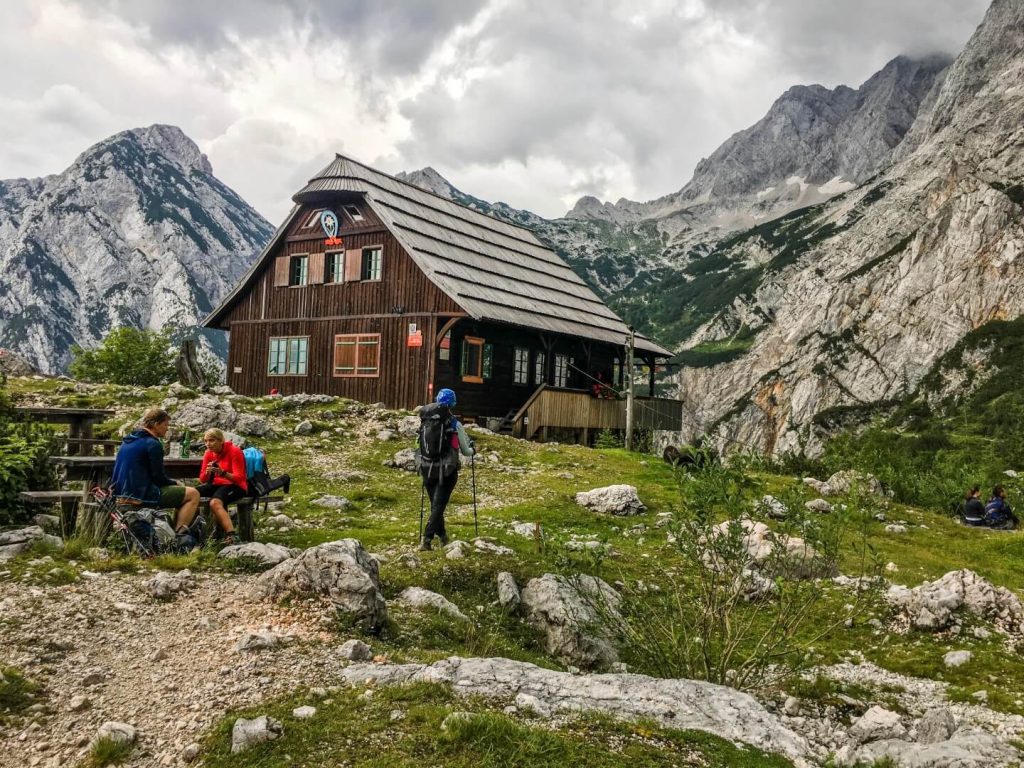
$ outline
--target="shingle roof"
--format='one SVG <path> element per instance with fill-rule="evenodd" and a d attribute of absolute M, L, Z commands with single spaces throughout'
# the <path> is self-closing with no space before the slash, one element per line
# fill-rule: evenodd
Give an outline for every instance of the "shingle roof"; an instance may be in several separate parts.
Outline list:
<path fill-rule="evenodd" d="M 340 154 L 292 198 L 298 204 L 324 202 L 340 192 L 361 193 L 425 275 L 475 319 L 506 323 L 621 345 L 629 331 L 626 325 L 555 252 L 543 245 L 530 230 L 494 218 L 376 170 Z M 635 340 L 636 349 L 667 357 L 672 353 L 638 333 Z M 218 315 L 231 299 L 230 295 L 208 320 Z M 268 256 L 272 245 L 268 244 L 258 263 Z"/>

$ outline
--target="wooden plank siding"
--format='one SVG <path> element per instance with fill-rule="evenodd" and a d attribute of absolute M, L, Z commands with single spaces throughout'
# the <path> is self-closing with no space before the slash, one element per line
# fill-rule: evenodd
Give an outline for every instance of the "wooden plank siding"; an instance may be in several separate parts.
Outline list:
<path fill-rule="evenodd" d="M 268 255 L 265 266 L 250 289 L 238 299 L 224 320 L 230 331 L 227 383 L 239 394 L 261 395 L 276 387 L 286 394 L 300 392 L 332 394 L 368 402 L 384 402 L 393 407 L 413 407 L 427 398 L 430 340 L 436 318 L 462 314 L 459 306 L 427 279 L 390 233 L 373 216 L 368 206 L 359 205 L 367 220 L 355 226 L 338 205 L 334 210 L 339 218 L 343 246 L 326 247 L 319 223 L 309 230 L 302 227 L 318 207 L 312 205 L 301 209 L 281 246 Z M 311 258 L 310 278 L 330 279 L 316 263 L 328 251 L 344 250 L 357 253 L 370 246 L 382 247 L 381 280 L 332 283 L 308 283 L 302 286 L 281 285 L 283 258 L 307 253 Z M 342 378 L 333 376 L 334 335 L 352 333 L 381 333 L 380 376 L 373 378 Z M 305 376 L 269 376 L 267 370 L 271 337 L 309 337 L 307 349 L 307 372 Z M 422 348 L 406 348 L 407 330 L 412 322 L 422 331 L 426 342 Z"/>
<path fill-rule="evenodd" d="M 522 434 L 529 439 L 544 427 L 603 430 L 625 430 L 625 401 L 595 399 L 586 391 L 558 389 L 544 389 L 526 410 L 527 420 Z M 635 401 L 634 427 L 638 429 L 680 430 L 682 422 L 682 403 L 676 400 L 637 397 Z"/>

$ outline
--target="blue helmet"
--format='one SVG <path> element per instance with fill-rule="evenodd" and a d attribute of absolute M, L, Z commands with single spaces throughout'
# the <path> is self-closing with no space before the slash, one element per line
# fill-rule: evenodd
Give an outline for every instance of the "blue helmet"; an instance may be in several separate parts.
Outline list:
<path fill-rule="evenodd" d="M 456 405 L 456 396 L 454 391 L 447 388 L 443 388 L 437 393 L 436 402 L 439 404 L 445 405 L 450 407 Z"/>

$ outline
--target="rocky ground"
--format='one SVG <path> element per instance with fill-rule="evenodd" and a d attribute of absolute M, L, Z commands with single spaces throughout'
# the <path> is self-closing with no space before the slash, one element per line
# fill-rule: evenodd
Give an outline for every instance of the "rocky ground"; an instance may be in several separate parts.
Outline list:
<path fill-rule="evenodd" d="M 137 727 L 139 745 L 129 765 L 178 765 L 189 744 L 201 739 L 208 728 L 231 709 L 250 705 L 315 682 L 332 654 L 321 626 L 307 614 L 259 600 L 254 591 L 256 576 L 199 574 L 189 579 L 195 587 L 182 596 L 164 600 L 153 598 L 147 585 L 150 575 L 100 573 L 71 585 L 48 588 L 6 583 L 0 605 L 4 641 L 0 646 L 0 666 L 16 666 L 43 685 L 47 695 L 36 714 L 14 729 L 0 729 L 0 764 L 6 768 L 74 765 L 86 756 L 90 740 L 105 721 L 122 721 Z M 239 641 L 261 631 L 292 639 L 269 650 L 238 651 Z"/>

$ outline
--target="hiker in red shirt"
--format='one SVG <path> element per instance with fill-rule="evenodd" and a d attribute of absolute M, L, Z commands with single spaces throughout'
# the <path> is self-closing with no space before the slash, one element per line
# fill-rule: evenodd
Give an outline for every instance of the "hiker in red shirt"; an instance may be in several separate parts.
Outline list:
<path fill-rule="evenodd" d="M 220 529 L 224 532 L 226 545 L 241 543 L 226 508 L 228 504 L 235 502 L 245 497 L 248 491 L 245 459 L 242 451 L 230 441 L 226 441 L 223 432 L 219 429 L 214 428 L 205 431 L 203 439 L 207 449 L 203 457 L 199 478 L 202 484 L 198 489 L 201 496 L 210 498 L 210 510 Z"/>

